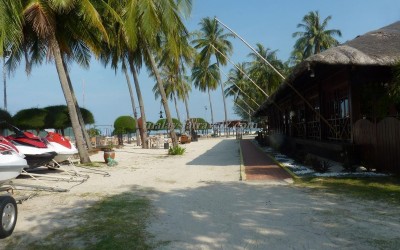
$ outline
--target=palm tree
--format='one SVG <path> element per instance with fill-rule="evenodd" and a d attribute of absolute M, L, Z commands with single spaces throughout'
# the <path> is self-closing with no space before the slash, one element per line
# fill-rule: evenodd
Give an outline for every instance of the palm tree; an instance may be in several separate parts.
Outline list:
<path fill-rule="evenodd" d="M 187 10 L 189 13 L 191 8 L 191 0 L 168 0 L 164 1 L 146 0 L 137 1 L 129 0 L 109 0 L 108 2 L 116 11 L 120 16 L 120 21 L 116 23 L 110 21 L 109 25 L 116 30 L 117 34 L 114 44 L 120 51 L 116 58 L 126 56 L 133 76 L 142 117 L 142 124 L 147 124 L 144 109 L 143 101 L 138 79 L 138 72 L 143 62 L 154 74 L 164 106 L 164 110 L 169 123 L 173 126 L 167 100 L 155 58 L 161 47 L 160 41 L 164 40 L 163 54 L 167 54 L 171 58 L 177 58 L 180 56 L 179 41 L 187 32 L 182 22 L 183 11 Z M 171 137 L 174 147 L 178 143 L 175 132 L 171 128 Z M 143 125 L 144 132 L 142 137 L 143 145 L 146 146 L 146 127 Z M 114 14 L 109 12 L 111 16 Z"/>
<path fill-rule="evenodd" d="M 96 8 L 104 5 L 104 1 L 86 1 L 82 2 L 72 1 L 67 2 L 63 1 L 3 1 L 0 10 L 1 33 L 8 35 L 0 37 L 0 48 L 11 48 L 14 55 L 28 54 L 30 48 L 35 48 L 35 46 L 43 46 L 44 49 L 39 49 L 40 53 L 47 53 L 47 58 L 54 58 L 61 85 L 66 101 L 81 162 L 86 163 L 91 161 L 85 146 L 84 138 L 74 102 L 74 98 L 69 85 L 67 71 L 63 57 L 63 51 L 66 50 L 70 40 L 62 40 L 66 36 L 78 38 L 90 46 L 91 39 L 97 35 L 102 34 L 104 39 L 108 39 Z M 73 50 L 77 48 L 69 48 Z"/>
<path fill-rule="evenodd" d="M 203 62 L 198 61 L 197 59 L 192 70 L 192 78 L 194 86 L 199 90 L 203 92 L 207 91 L 209 98 L 211 117 L 211 124 L 214 124 L 214 120 L 212 103 L 211 99 L 210 90 L 215 90 L 218 86 L 218 82 L 220 81 L 220 77 L 218 65 L 215 63 L 211 65 L 206 64 Z"/>
<path fill-rule="evenodd" d="M 301 54 L 300 59 L 304 59 L 314 54 L 316 54 L 329 48 L 338 45 L 340 43 L 333 36 L 341 36 L 341 31 L 336 29 L 327 30 L 328 21 L 330 21 L 332 17 L 330 15 L 321 22 L 321 18 L 318 11 L 312 11 L 303 17 L 302 23 L 300 23 L 296 26 L 304 31 L 299 31 L 292 34 L 293 38 L 298 37 L 298 38 L 294 46 L 294 50 L 291 55 L 297 57 Z"/>
<path fill-rule="evenodd" d="M 162 67 L 160 75 L 161 75 L 164 86 L 164 89 L 167 96 L 170 100 L 174 101 L 174 105 L 176 110 L 177 118 L 181 123 L 180 114 L 178 109 L 177 98 L 176 89 L 178 85 L 178 82 L 177 75 L 170 67 L 166 66 L 165 66 L 163 67 Z M 160 98 L 160 91 L 159 91 L 157 83 L 156 83 L 152 89 L 156 99 Z"/>
<path fill-rule="evenodd" d="M 138 120 L 136 109 L 136 106 L 133 92 L 132 87 L 132 86 L 128 72 L 127 68 L 126 67 L 122 67 L 124 68 L 122 69 L 126 78 L 128 88 L 130 96 L 131 102 L 134 118 L 136 128 L 137 128 Z M 135 129 L 136 131 L 137 145 L 139 146 L 140 145 L 139 138 L 140 138 L 139 131 L 138 129 Z"/>
<path fill-rule="evenodd" d="M 199 37 L 193 41 L 195 48 L 200 50 L 199 54 L 202 62 L 201 63 L 206 65 L 210 65 L 211 57 L 214 56 L 216 60 L 218 69 L 220 65 L 226 65 L 227 61 L 225 57 L 232 53 L 232 43 L 227 39 L 233 35 L 224 33 L 222 27 L 220 27 L 218 22 L 214 19 L 208 17 L 202 19 L 200 23 L 201 28 L 200 29 Z M 224 88 L 222 82 L 220 84 L 222 93 L 224 108 L 225 120 L 225 124 L 227 120 L 227 113 L 225 97 L 224 92 Z M 223 52 L 223 55 L 219 54 Z M 220 79 L 220 77 L 217 78 Z"/>
<path fill-rule="evenodd" d="M 249 74 L 254 81 L 259 84 L 266 91 L 268 95 L 275 91 L 280 84 L 283 79 L 269 66 L 254 52 L 250 52 L 248 56 L 253 60 L 249 64 Z M 284 73 L 287 70 L 284 64 L 278 59 L 276 54 L 277 50 L 272 51 L 268 48 L 266 48 L 261 44 L 257 42 L 256 47 L 257 53 L 267 60 L 270 64 L 280 72 Z"/>
<path fill-rule="evenodd" d="M 141 51 L 146 64 L 151 70 L 155 77 L 162 101 L 168 122 L 171 127 L 170 134 L 172 140 L 173 146 L 178 146 L 178 141 L 173 126 L 172 116 L 171 116 L 167 98 L 157 64 L 155 59 L 161 45 L 159 41 L 164 41 L 163 53 L 166 54 L 176 62 L 181 55 L 181 43 L 183 38 L 187 36 L 188 32 L 182 22 L 183 10 L 191 10 L 191 0 L 181 0 L 177 1 L 173 0 L 160 1 L 150 0 L 143 0 L 141 1 L 131 1 L 125 10 L 126 16 L 125 25 L 125 29 L 129 42 L 129 46 L 136 51 Z"/>
<path fill-rule="evenodd" d="M 233 96 L 235 104 L 236 104 L 233 109 L 236 114 L 244 119 L 246 119 L 249 115 L 247 114 L 259 107 L 258 103 L 262 103 L 264 96 L 258 91 L 254 91 L 255 88 L 249 80 L 246 75 L 250 75 L 248 68 L 249 63 L 244 62 L 237 65 L 238 68 L 234 68 L 230 70 L 226 84 L 230 85 L 225 91 L 225 96 Z"/>
<path fill-rule="evenodd" d="M 138 124 L 142 148 L 148 148 L 147 139 L 147 123 L 144 102 L 138 77 L 143 61 L 143 52 L 141 48 L 142 40 L 138 35 L 137 26 L 137 17 L 139 8 L 136 8 L 138 3 L 131 0 L 115 1 L 110 0 L 108 3 L 112 7 L 112 11 L 108 11 L 105 16 L 106 24 L 105 24 L 107 31 L 111 34 L 110 41 L 111 46 L 105 42 L 103 45 L 102 51 L 100 59 L 106 67 L 109 63 L 115 71 L 120 66 L 126 78 L 130 95 L 132 108 L 136 121 L 141 120 L 142 127 L 138 121 Z M 133 77 L 136 94 L 138 100 L 140 115 L 140 119 L 138 119 L 131 85 L 130 78 L 127 74 L 129 70 Z"/>
<path fill-rule="evenodd" d="M 178 84 L 175 89 L 178 99 L 182 100 L 184 102 L 186 111 L 186 119 L 189 120 L 190 118 L 189 106 L 188 104 L 189 94 L 191 91 L 191 84 L 190 77 L 185 75 L 182 75 L 178 80 Z"/>

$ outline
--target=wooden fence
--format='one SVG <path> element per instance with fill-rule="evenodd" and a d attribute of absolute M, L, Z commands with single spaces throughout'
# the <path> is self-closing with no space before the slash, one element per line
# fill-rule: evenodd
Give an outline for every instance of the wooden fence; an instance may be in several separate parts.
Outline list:
<path fill-rule="evenodd" d="M 354 143 L 359 150 L 360 158 L 365 165 L 376 169 L 380 171 L 396 173 L 400 173 L 400 120 L 392 117 L 388 117 L 375 123 L 365 119 L 360 120 L 355 123 L 353 129 L 353 135 Z"/>

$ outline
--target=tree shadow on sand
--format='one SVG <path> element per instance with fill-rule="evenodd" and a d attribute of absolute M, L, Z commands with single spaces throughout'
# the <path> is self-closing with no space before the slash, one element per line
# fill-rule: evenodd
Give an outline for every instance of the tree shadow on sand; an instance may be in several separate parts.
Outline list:
<path fill-rule="evenodd" d="M 239 154 L 239 146 L 237 141 L 231 139 L 227 140 L 222 140 L 217 144 L 213 147 L 197 157 L 191 161 L 186 164 L 189 165 L 197 165 L 201 166 L 205 165 L 210 166 L 228 166 L 237 165 L 240 163 Z M 237 148 L 237 150 L 232 150 L 233 148 Z"/>
<path fill-rule="evenodd" d="M 341 197 L 330 196 L 317 192 L 290 186 L 257 185 L 244 182 L 207 182 L 198 187 L 179 189 L 169 192 L 162 192 L 151 189 L 144 190 L 139 186 L 132 186 L 130 192 L 108 197 L 108 201 L 125 199 L 130 203 L 134 197 L 147 198 L 151 203 L 151 215 L 146 223 L 147 227 L 142 246 L 138 245 L 136 249 L 151 249 L 155 248 L 168 249 L 302 249 L 372 249 L 377 247 L 394 248 L 400 241 L 396 233 L 400 225 L 400 214 L 394 210 L 386 209 L 384 217 L 380 214 L 379 209 L 368 209 L 368 204 L 361 204 L 357 201 L 350 201 Z M 81 235 L 77 238 L 71 237 L 66 238 L 66 232 L 79 228 L 79 223 L 90 223 L 92 228 L 97 228 L 96 221 L 78 221 L 67 231 L 63 222 L 69 218 L 85 218 L 85 211 L 99 205 L 80 200 L 71 210 L 56 209 L 42 218 L 37 218 L 34 213 L 26 219 L 40 221 L 35 230 L 35 236 L 31 240 L 35 246 L 51 249 L 68 246 L 80 246 L 84 248 L 102 248 L 97 243 L 100 235 Z M 127 216 L 135 211 L 124 205 L 124 215 L 128 219 L 118 218 L 122 225 L 112 225 L 113 228 L 121 227 L 120 231 L 112 237 L 123 238 L 127 236 L 126 223 L 134 225 L 137 221 Z M 19 240 L 17 244 L 7 246 L 29 249 L 24 240 Z M 46 244 L 46 236 L 51 233 L 52 245 Z M 115 212 L 104 216 L 117 216 L 119 207 L 115 207 Z M 23 235 L 15 231 L 15 238 L 23 239 Z M 115 245 L 114 249 L 126 249 L 125 245 Z M 62 242 L 68 239 L 68 245 Z"/>

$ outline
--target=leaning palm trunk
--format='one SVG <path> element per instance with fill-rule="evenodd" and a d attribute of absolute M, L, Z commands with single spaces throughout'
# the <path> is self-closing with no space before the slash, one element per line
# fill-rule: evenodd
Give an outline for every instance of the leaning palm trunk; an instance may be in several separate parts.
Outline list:
<path fill-rule="evenodd" d="M 140 135 L 142 143 L 142 148 L 148 148 L 147 139 L 147 128 L 146 126 L 147 122 L 145 113 L 144 108 L 144 104 L 142 96 L 138 78 L 137 72 L 133 64 L 132 60 L 129 60 L 129 63 L 131 71 L 133 75 L 136 92 L 138 99 L 140 110 L 142 123 L 142 127 L 140 130 Z"/>
<path fill-rule="evenodd" d="M 187 120 L 191 119 L 190 118 L 189 110 L 187 97 L 185 95 L 184 100 L 185 108 L 186 110 Z"/>
<path fill-rule="evenodd" d="M 91 163 L 89 156 L 87 149 L 86 149 L 81 126 L 80 126 L 78 117 L 74 103 L 71 91 L 69 87 L 66 72 L 64 67 L 60 50 L 58 43 L 54 34 L 53 33 L 50 39 L 51 49 L 54 57 L 57 70 L 62 89 L 65 97 L 71 121 L 72 127 L 74 133 L 76 144 L 79 154 L 81 163 Z"/>
<path fill-rule="evenodd" d="M 133 112 L 134 117 L 136 125 L 136 130 L 137 146 L 141 145 L 140 144 L 139 140 L 140 138 L 139 131 L 137 127 L 138 127 L 138 122 L 136 108 L 133 91 L 132 88 L 130 79 L 126 68 L 124 66 L 123 70 L 126 78 L 129 91 L 130 95 Z"/>
<path fill-rule="evenodd" d="M 64 58 L 62 58 L 63 65 L 65 70 L 68 82 L 69 87 L 71 92 L 78 117 L 79 121 L 82 131 L 88 150 L 92 150 L 93 147 L 92 146 L 90 140 L 90 138 L 85 127 L 85 123 L 80 109 L 75 95 L 74 92 L 73 86 L 69 76 L 69 73 L 65 63 Z"/>
<path fill-rule="evenodd" d="M 148 54 L 153 72 L 155 75 L 158 87 L 162 101 L 164 108 L 164 109 L 168 123 L 168 128 L 169 126 L 171 140 L 174 147 L 178 146 L 178 141 L 176 135 L 174 126 L 170 112 L 169 106 L 168 105 L 168 101 L 160 75 L 157 69 L 157 67 L 154 59 L 152 54 L 148 47 L 146 47 L 146 51 Z"/>

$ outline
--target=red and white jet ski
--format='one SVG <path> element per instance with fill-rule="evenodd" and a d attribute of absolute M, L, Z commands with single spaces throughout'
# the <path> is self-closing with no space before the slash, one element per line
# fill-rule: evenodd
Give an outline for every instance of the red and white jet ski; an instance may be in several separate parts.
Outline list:
<path fill-rule="evenodd" d="M 20 175 L 23 169 L 28 167 L 27 162 L 24 158 L 24 155 L 20 154 L 15 146 L 9 141 L 2 136 L 0 136 L 0 185 L 1 185 L 10 180 L 15 178 Z"/>
<path fill-rule="evenodd" d="M 41 166 L 45 166 L 50 163 L 57 154 L 54 150 L 47 147 L 46 143 L 41 140 L 41 138 L 33 134 L 34 133 L 20 131 L 20 130 L 13 126 L 15 134 L 6 137 L 6 139 L 12 142 L 21 154 L 25 155 L 26 160 L 30 169 L 36 168 Z"/>
<path fill-rule="evenodd" d="M 51 149 L 57 153 L 57 154 L 54 158 L 55 161 L 59 163 L 66 161 L 68 161 L 73 155 L 78 153 L 78 151 L 76 147 L 67 139 L 61 135 L 57 133 L 53 132 L 48 132 L 47 136 L 42 141 L 46 142 L 47 146 Z"/>

